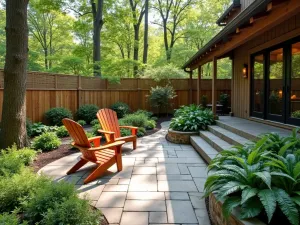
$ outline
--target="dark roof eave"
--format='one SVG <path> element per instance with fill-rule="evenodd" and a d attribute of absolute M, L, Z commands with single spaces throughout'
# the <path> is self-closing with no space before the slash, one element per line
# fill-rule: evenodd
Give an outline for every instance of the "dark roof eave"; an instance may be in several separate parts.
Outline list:
<path fill-rule="evenodd" d="M 257 0 L 254 2 L 248 7 L 238 15 L 222 30 L 214 37 L 201 49 L 184 64 L 182 68 L 186 68 L 198 57 L 204 53 L 208 51 L 214 45 L 225 38 L 230 34 L 234 32 L 235 32 L 236 28 L 249 21 L 250 18 L 266 8 L 268 4 L 271 0 Z"/>
<path fill-rule="evenodd" d="M 216 22 L 219 26 L 221 25 L 232 10 L 236 8 L 238 8 L 242 5 L 238 2 L 240 1 L 236 2 L 238 1 L 234 1 L 229 7 Z"/>

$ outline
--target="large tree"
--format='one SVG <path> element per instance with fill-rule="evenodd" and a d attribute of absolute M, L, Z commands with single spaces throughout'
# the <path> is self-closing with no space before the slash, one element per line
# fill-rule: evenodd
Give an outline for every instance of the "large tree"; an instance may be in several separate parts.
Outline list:
<path fill-rule="evenodd" d="M 149 21 L 148 19 L 149 15 L 149 0 L 145 0 L 145 11 L 144 28 L 144 44 L 143 59 L 143 63 L 146 64 L 147 64 L 148 60 L 148 37 L 149 23 L 148 25 Z"/>
<path fill-rule="evenodd" d="M 0 147 L 3 148 L 9 147 L 15 143 L 20 148 L 26 146 L 27 142 L 26 125 L 26 84 L 27 72 L 26 72 L 28 53 L 28 36 L 27 13 L 28 0 L 10 0 L 6 2 L 6 54 L 4 72 L 4 92 L 3 105 L 0 140 Z"/>

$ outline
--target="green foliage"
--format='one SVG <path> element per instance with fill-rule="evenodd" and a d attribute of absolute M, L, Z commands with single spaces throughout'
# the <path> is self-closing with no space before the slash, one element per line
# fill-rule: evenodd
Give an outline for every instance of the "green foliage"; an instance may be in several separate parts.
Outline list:
<path fill-rule="evenodd" d="M 32 145 L 33 148 L 37 150 L 48 151 L 50 151 L 56 149 L 61 145 L 61 141 L 60 140 L 57 136 L 55 132 L 48 132 L 41 134 L 41 135 L 34 138 Z"/>
<path fill-rule="evenodd" d="M 99 124 L 99 120 L 97 119 L 95 119 L 91 121 L 90 124 L 93 125 Z"/>
<path fill-rule="evenodd" d="M 82 126 L 86 125 L 86 121 L 82 120 L 79 120 L 76 122 Z M 91 124 L 91 123 L 90 122 L 90 124 Z"/>
<path fill-rule="evenodd" d="M 92 134 L 98 136 L 96 135 L 100 135 L 99 134 L 98 130 L 103 128 L 101 127 L 100 123 L 98 123 L 92 126 Z"/>
<path fill-rule="evenodd" d="M 207 126 L 215 123 L 214 118 L 214 116 L 211 110 L 207 109 L 201 109 L 199 106 L 195 105 L 191 105 L 189 106 L 183 106 L 179 109 L 175 111 L 174 118 L 173 117 L 170 124 L 170 128 L 177 131 L 184 131 L 188 132 L 195 131 L 203 130 L 207 129 Z"/>
<path fill-rule="evenodd" d="M 30 137 L 32 136 L 32 125 L 33 125 L 31 120 L 27 119 L 26 120 L 26 128 L 27 136 Z"/>
<path fill-rule="evenodd" d="M 13 211 L 17 208 L 22 208 L 22 202 L 27 199 L 28 199 L 30 194 L 34 191 L 45 186 L 45 184 L 51 182 L 43 176 L 38 176 L 31 171 L 27 168 L 24 168 L 19 171 L 14 172 L 18 172 L 10 176 L 1 177 L 0 180 L 0 213 L 9 212 Z"/>
<path fill-rule="evenodd" d="M 134 113 L 137 114 L 143 114 L 146 115 L 150 120 L 150 118 L 153 119 L 153 112 L 151 112 L 144 110 L 138 110 Z"/>
<path fill-rule="evenodd" d="M 147 120 L 146 125 L 145 123 L 145 127 L 147 130 L 151 130 L 155 128 L 156 126 L 156 121 L 154 120 Z"/>
<path fill-rule="evenodd" d="M 28 223 L 20 223 L 18 215 L 15 213 L 10 214 L 6 213 L 2 214 L 0 214 L 0 224 L 3 225 L 25 225 Z"/>
<path fill-rule="evenodd" d="M 225 93 L 221 93 L 220 98 L 220 104 L 222 105 L 222 109 L 223 113 L 227 113 L 229 105 L 230 97 L 231 96 Z"/>
<path fill-rule="evenodd" d="M 151 88 L 150 95 L 147 96 L 150 103 L 151 107 L 156 108 L 160 111 L 161 110 L 163 109 L 168 110 L 171 105 L 171 100 L 177 97 L 175 92 L 172 86 L 166 85 L 167 86 L 163 87 L 158 86 L 154 88 Z"/>
<path fill-rule="evenodd" d="M 124 117 L 124 116 L 130 112 L 130 107 L 125 103 L 121 102 L 117 102 L 113 104 L 113 106 L 112 104 L 110 108 L 116 112 L 117 114 L 117 116 L 119 119 Z"/>
<path fill-rule="evenodd" d="M 45 125 L 40 122 L 36 123 L 33 123 L 30 127 L 30 137 L 33 137 L 41 135 L 42 133 L 49 132 L 55 132 L 59 129 L 58 128 L 57 126 L 49 126 Z"/>
<path fill-rule="evenodd" d="M 26 166 L 30 165 L 36 157 L 37 153 L 36 151 L 29 148 L 25 148 L 18 150 L 16 145 L 13 145 L 13 146 L 4 150 L 1 150 L 0 155 L 0 176 L 8 176 L 12 174 L 17 173 L 22 170 L 23 167 Z"/>
<path fill-rule="evenodd" d="M 201 98 L 201 106 L 204 108 L 208 107 L 207 106 L 208 101 L 208 97 L 206 95 L 202 95 Z"/>
<path fill-rule="evenodd" d="M 58 128 L 56 132 L 56 134 L 59 138 L 68 137 L 69 135 L 68 131 L 65 126 L 62 126 L 58 127 Z"/>
<path fill-rule="evenodd" d="M 142 78 L 148 78 L 153 79 L 158 82 L 162 80 L 167 80 L 177 78 L 185 78 L 189 77 L 187 75 L 182 69 L 178 68 L 172 64 L 168 64 L 158 67 L 148 67 L 144 72 L 142 76 Z"/>
<path fill-rule="evenodd" d="M 143 127 L 139 127 L 138 129 L 137 136 L 139 137 L 143 137 L 146 133 L 146 129 Z"/>
<path fill-rule="evenodd" d="M 292 112 L 292 117 L 295 118 L 300 118 L 300 110 L 299 110 Z"/>
<path fill-rule="evenodd" d="M 131 130 L 123 128 L 120 129 L 121 137 L 130 136 L 132 134 L 131 131 Z"/>
<path fill-rule="evenodd" d="M 93 133 L 87 132 L 85 132 L 85 133 L 88 139 L 89 138 L 90 138 L 94 136 Z"/>
<path fill-rule="evenodd" d="M 96 115 L 99 109 L 99 107 L 91 104 L 92 105 L 86 105 L 80 106 L 77 112 L 76 113 L 78 119 L 86 121 L 88 124 L 95 119 L 96 119 Z"/>
<path fill-rule="evenodd" d="M 72 119 L 72 115 L 71 111 L 65 108 L 53 108 L 49 110 L 45 113 L 46 120 L 47 119 L 51 126 L 52 125 L 61 126 L 62 124 L 62 119 L 67 118 L 68 118 Z"/>
<path fill-rule="evenodd" d="M 300 164 L 299 145 L 300 141 L 297 136 L 297 130 L 294 130 L 291 136 L 282 138 L 277 134 L 272 133 L 263 135 L 260 140 L 254 143 L 250 143 L 244 146 L 237 146 L 232 149 L 223 151 L 210 163 L 209 168 L 211 174 L 208 178 L 205 184 L 206 196 L 213 192 L 219 200 L 224 200 L 223 214 L 228 216 L 233 209 L 238 206 L 241 208 L 241 212 L 240 217 L 244 219 L 255 217 L 263 213 L 267 215 L 268 224 L 275 215 L 276 210 L 280 210 L 285 216 L 283 220 L 293 225 L 298 225 L 300 216 L 300 192 Z"/>
<path fill-rule="evenodd" d="M 128 114 L 123 118 L 119 120 L 119 123 L 123 125 L 133 126 L 138 127 L 144 127 L 145 129 L 148 119 L 148 117 L 144 114 L 138 114 L 132 113 L 134 114 Z"/>

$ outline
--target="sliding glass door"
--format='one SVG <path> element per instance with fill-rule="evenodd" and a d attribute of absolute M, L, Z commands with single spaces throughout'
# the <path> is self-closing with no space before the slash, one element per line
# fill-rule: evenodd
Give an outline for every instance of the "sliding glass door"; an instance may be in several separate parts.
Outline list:
<path fill-rule="evenodd" d="M 273 48 L 267 49 L 259 53 L 252 55 L 251 60 L 252 64 L 251 66 L 252 70 L 251 77 L 251 116 L 300 126 L 300 38 L 298 38 L 279 45 Z"/>

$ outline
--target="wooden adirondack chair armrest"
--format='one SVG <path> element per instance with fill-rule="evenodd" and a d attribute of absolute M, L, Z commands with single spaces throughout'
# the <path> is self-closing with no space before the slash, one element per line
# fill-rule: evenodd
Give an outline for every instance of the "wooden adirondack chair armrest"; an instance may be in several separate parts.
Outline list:
<path fill-rule="evenodd" d="M 104 145 L 103 145 L 99 147 L 93 147 L 86 150 L 90 151 L 100 151 L 106 149 L 115 149 L 115 147 L 121 146 L 126 142 L 124 141 L 117 141 L 112 143 L 111 143 Z"/>
<path fill-rule="evenodd" d="M 94 147 L 99 147 L 100 146 L 101 138 L 103 137 L 99 136 L 95 136 L 97 137 L 88 138 L 88 140 L 89 142 L 94 144 Z"/>
<path fill-rule="evenodd" d="M 132 135 L 137 135 L 137 133 L 138 127 L 130 126 L 119 126 L 120 128 L 131 129 Z"/>
<path fill-rule="evenodd" d="M 98 132 L 101 133 L 108 135 L 109 135 L 109 143 L 115 142 L 115 132 L 107 131 L 106 131 L 99 129 Z"/>

